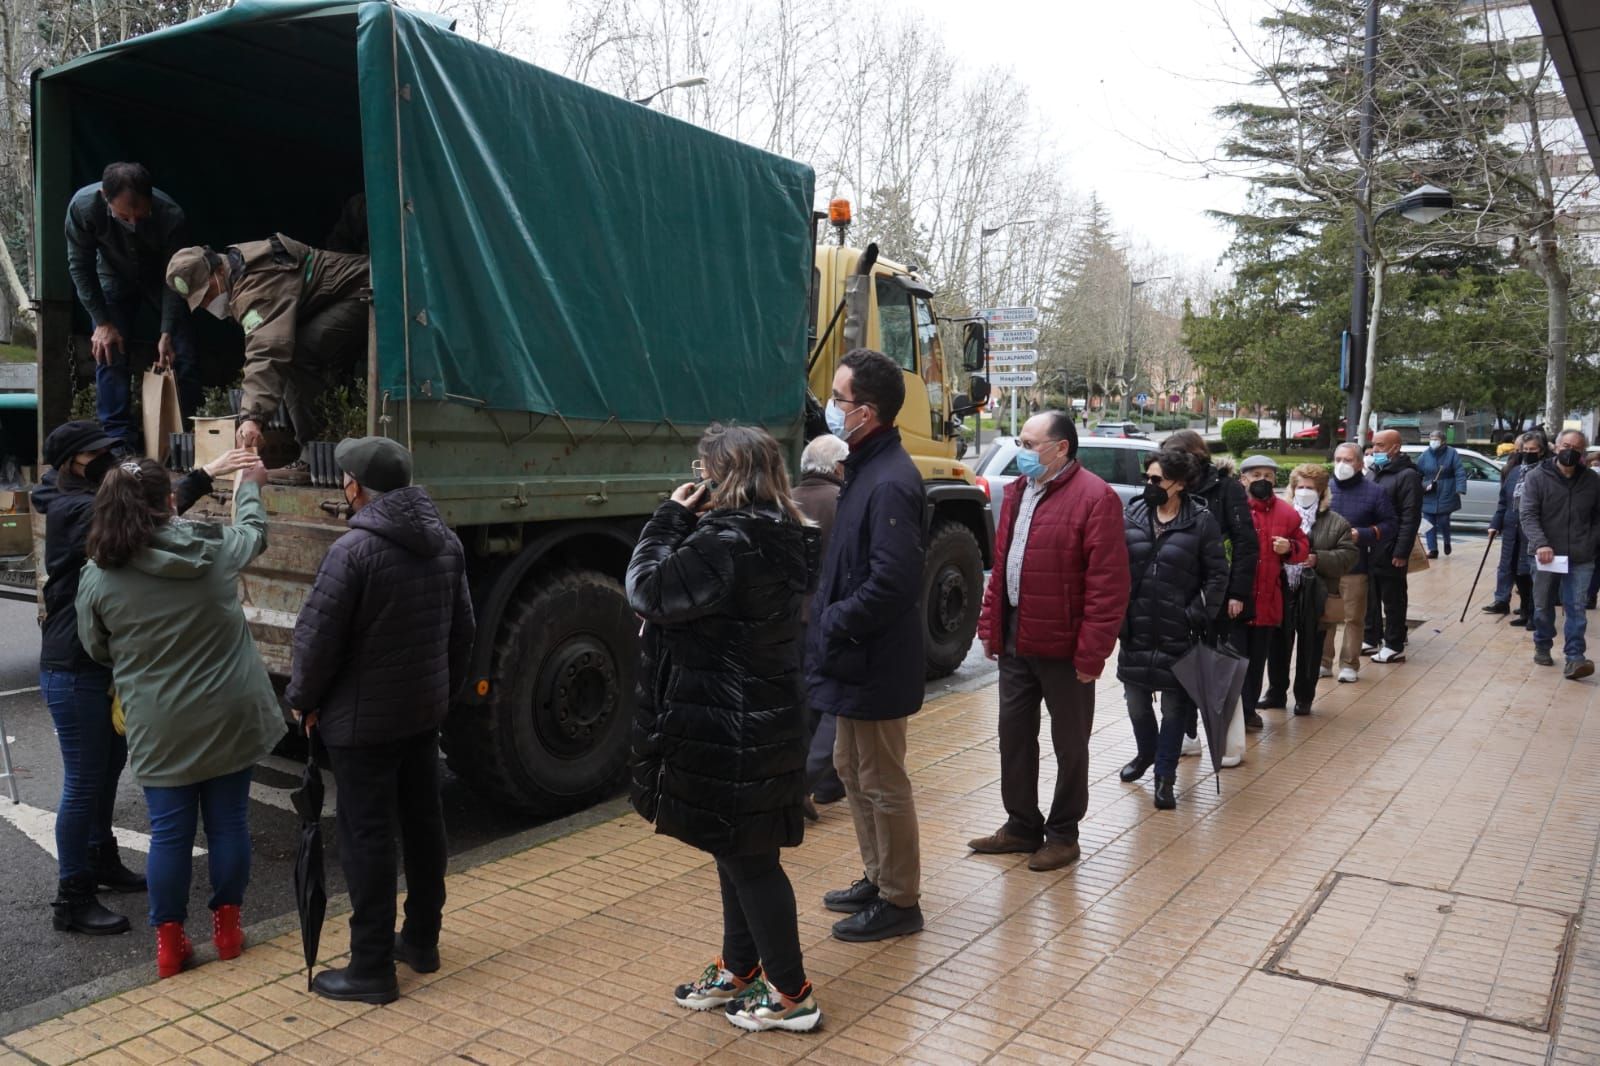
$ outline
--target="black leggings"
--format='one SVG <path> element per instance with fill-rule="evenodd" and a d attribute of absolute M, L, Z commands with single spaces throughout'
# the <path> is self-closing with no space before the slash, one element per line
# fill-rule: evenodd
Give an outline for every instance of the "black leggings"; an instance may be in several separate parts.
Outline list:
<path fill-rule="evenodd" d="M 792 886 L 781 865 L 777 849 L 763 854 L 716 856 L 720 880 L 724 922 L 722 967 L 742 977 L 755 970 L 758 964 L 764 969 L 767 982 L 781 993 L 794 997 L 804 988 L 806 981 L 799 939 L 796 901 Z"/>

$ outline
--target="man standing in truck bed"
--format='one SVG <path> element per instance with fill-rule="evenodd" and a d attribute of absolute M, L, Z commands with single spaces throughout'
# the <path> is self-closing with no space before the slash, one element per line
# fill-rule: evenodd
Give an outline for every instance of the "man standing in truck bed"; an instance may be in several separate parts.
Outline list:
<path fill-rule="evenodd" d="M 302 451 L 298 461 L 268 477 L 280 485 L 309 483 L 308 442 L 318 439 L 323 420 L 317 405 L 333 374 L 348 373 L 365 348 L 367 332 L 367 292 L 370 282 L 368 256 L 316 250 L 280 233 L 266 240 L 239 244 L 215 252 L 207 247 L 186 247 L 175 254 L 167 268 L 167 286 L 186 300 L 191 311 L 203 307 L 217 317 L 237 319 L 245 335 L 244 392 L 237 433 L 237 447 L 258 448 L 263 428 L 284 403 Z"/>

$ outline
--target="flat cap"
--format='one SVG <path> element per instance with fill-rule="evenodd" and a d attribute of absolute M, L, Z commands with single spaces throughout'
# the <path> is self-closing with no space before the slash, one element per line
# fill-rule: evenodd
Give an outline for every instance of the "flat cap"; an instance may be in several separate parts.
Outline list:
<path fill-rule="evenodd" d="M 1263 468 L 1278 470 L 1279 466 L 1272 458 L 1263 454 L 1256 454 L 1246 458 L 1239 467 L 1241 473 L 1254 469 Z"/>
<path fill-rule="evenodd" d="M 335 457 L 340 469 L 364 488 L 379 492 L 386 492 L 408 487 L 412 481 L 412 455 L 406 448 L 397 442 L 384 437 L 369 436 L 342 440 L 335 449 Z"/>
<path fill-rule="evenodd" d="M 52 431 L 44 440 L 43 455 L 48 466 L 61 469 L 79 453 L 100 451 L 118 446 L 121 442 L 107 433 L 99 422 L 91 420 L 65 422 Z"/>

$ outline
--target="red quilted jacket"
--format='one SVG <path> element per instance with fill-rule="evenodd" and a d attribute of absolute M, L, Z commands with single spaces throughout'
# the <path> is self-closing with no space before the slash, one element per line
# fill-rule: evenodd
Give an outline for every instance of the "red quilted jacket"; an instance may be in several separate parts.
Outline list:
<path fill-rule="evenodd" d="M 1035 508 L 1025 550 L 1017 610 L 1016 648 L 1018 655 L 1072 661 L 1078 673 L 1098 678 L 1119 636 L 1130 594 L 1129 566 L 1121 500 L 1100 477 L 1076 464 L 1051 482 Z M 1018 478 L 1006 489 L 996 535 L 994 565 L 985 592 L 978 632 L 985 645 L 998 652 L 1002 647 L 1002 613 L 1006 605 L 1006 564 L 1014 524 L 1020 511 L 1026 478 Z"/>
<path fill-rule="evenodd" d="M 1251 497 L 1249 504 L 1251 515 L 1256 529 L 1260 552 L 1256 565 L 1254 614 L 1247 624 L 1259 627 L 1271 627 L 1282 624 L 1284 613 L 1284 598 L 1280 579 L 1284 563 L 1299 563 L 1305 560 L 1309 552 L 1309 542 L 1301 527 L 1299 514 L 1292 505 L 1275 495 L 1265 502 Z M 1272 540 L 1280 536 L 1289 540 L 1292 548 L 1287 556 L 1281 556 L 1272 550 Z"/>

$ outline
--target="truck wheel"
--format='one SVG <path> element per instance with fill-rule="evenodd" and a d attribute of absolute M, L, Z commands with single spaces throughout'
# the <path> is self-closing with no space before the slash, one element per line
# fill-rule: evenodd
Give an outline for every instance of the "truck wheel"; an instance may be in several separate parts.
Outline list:
<path fill-rule="evenodd" d="M 925 621 L 926 677 L 931 680 L 947 676 L 956 670 L 966 658 L 975 635 L 981 606 L 983 583 L 982 553 L 976 538 L 968 527 L 958 522 L 946 520 L 934 525 L 926 557 L 922 601 Z"/>
<path fill-rule="evenodd" d="M 610 576 L 588 571 L 565 570 L 535 577 L 508 608 L 495 639 L 492 674 L 496 684 L 483 705 L 456 707 L 446 728 L 449 767 L 459 776 L 508 806 L 547 813 L 580 809 L 610 795 L 621 783 L 628 758 L 637 656 L 637 623 L 620 584 Z"/>

